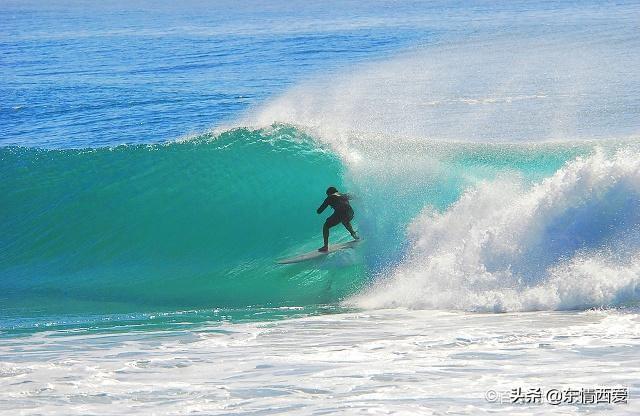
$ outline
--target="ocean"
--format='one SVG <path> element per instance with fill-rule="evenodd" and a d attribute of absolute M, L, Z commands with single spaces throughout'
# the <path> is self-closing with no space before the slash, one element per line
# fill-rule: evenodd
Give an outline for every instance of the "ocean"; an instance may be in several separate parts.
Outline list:
<path fill-rule="evenodd" d="M 640 373 L 640 4 L 632 1 L 414 1 L 242 2 L 189 0 L 178 3 L 166 1 L 5 0 L 0 8 L 0 414 L 48 414 L 470 414 L 637 414 Z M 353 195 L 354 225 L 364 240 L 354 248 L 302 263 L 282 266 L 275 261 L 320 247 L 324 216 L 315 214 L 329 185 Z M 346 229 L 332 228 L 331 242 L 349 241 Z"/>

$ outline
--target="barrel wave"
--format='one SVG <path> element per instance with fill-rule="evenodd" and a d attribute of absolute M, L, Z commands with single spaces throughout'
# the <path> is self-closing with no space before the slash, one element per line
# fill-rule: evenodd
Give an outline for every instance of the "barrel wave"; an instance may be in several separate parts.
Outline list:
<path fill-rule="evenodd" d="M 259 130 L 234 129 L 218 134 L 208 134 L 183 142 L 90 149 L 50 150 L 27 148 L 1 148 L 0 221 L 3 232 L 0 241 L 0 293 L 10 314 L 89 313 L 131 312 L 256 305 L 296 305 L 334 302 L 352 291 L 360 273 L 351 263 L 330 267 L 280 267 L 273 263 L 277 257 L 320 246 L 321 219 L 314 213 L 328 183 L 341 187 L 342 168 L 336 156 L 315 144 L 309 137 L 291 127 L 279 126 Z"/>
<path fill-rule="evenodd" d="M 253 319 L 264 319 L 261 310 L 295 307 L 322 313 L 322 307 L 347 308 L 404 307 L 492 311 L 578 309 L 636 304 L 640 298 L 640 273 L 637 266 L 640 249 L 640 161 L 637 143 L 623 140 L 515 144 L 447 142 L 355 133 L 331 136 L 285 123 L 258 128 L 236 128 L 172 143 L 89 149 L 48 150 L 16 147 L 1 149 L 0 218 L 1 226 L 0 293 L 7 315 L 18 317 L 73 314 L 88 315 L 209 310 L 219 308 L 252 310 Z M 274 263 L 277 259 L 317 248 L 321 241 L 322 218 L 315 213 L 329 184 L 354 194 L 355 224 L 365 241 L 356 248 L 310 262 L 285 266 Z M 335 227 L 331 242 L 348 239 L 346 231 Z"/>

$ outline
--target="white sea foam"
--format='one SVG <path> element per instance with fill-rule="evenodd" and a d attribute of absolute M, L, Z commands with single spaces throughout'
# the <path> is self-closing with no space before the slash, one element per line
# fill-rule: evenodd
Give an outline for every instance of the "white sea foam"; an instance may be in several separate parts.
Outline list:
<path fill-rule="evenodd" d="M 226 324 L 187 331 L 90 333 L 46 332 L 0 342 L 0 413 L 11 415 L 165 414 L 170 415 L 286 414 L 290 415 L 355 414 L 477 415 L 481 414 L 544 415 L 560 412 L 568 416 L 593 412 L 599 414 L 632 415 L 637 413 L 636 399 L 640 380 L 638 354 L 640 322 L 637 314 L 627 311 L 598 311 L 491 314 L 396 309 L 331 315 L 262 323 Z M 629 404 L 589 405 L 509 404 L 509 390 L 520 387 L 526 389 L 629 387 Z M 489 389 L 508 394 L 504 403 L 491 403 L 484 397 Z"/>
<path fill-rule="evenodd" d="M 453 206 L 441 213 L 427 207 L 410 225 L 407 232 L 412 247 L 401 264 L 381 278 L 372 288 L 347 302 L 366 308 L 397 307 L 457 309 L 491 311 L 566 309 L 615 305 L 640 301 L 640 159 L 633 148 L 627 148 L 610 155 L 599 149 L 593 155 L 572 161 L 550 177 L 530 186 L 512 175 L 482 182 L 465 193 Z"/>

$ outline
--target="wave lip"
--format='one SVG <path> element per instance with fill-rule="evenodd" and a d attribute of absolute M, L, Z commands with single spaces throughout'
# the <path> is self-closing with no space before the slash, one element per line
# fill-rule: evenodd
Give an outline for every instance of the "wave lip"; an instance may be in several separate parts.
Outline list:
<path fill-rule="evenodd" d="M 575 158 L 552 176 L 528 187 L 521 178 L 505 176 L 483 182 L 464 193 L 456 203 L 441 213 L 427 207 L 409 226 L 410 249 L 404 260 L 364 293 L 350 299 L 347 303 L 366 308 L 395 307 L 454 309 L 496 312 L 555 309 L 578 309 L 634 303 L 640 299 L 640 164 L 636 149 L 630 146 L 609 154 L 598 147 L 591 156 Z"/>

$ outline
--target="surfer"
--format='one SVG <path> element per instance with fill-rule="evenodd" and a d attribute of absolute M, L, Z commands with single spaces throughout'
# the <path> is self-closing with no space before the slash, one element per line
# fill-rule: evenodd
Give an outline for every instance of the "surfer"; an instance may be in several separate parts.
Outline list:
<path fill-rule="evenodd" d="M 359 240 L 359 237 L 352 227 L 351 222 L 354 216 L 354 212 L 349 203 L 349 196 L 346 194 L 340 194 L 335 187 L 331 186 L 326 191 L 327 197 L 322 204 L 317 210 L 317 214 L 321 214 L 329 205 L 334 209 L 334 213 L 326 219 L 323 228 L 323 233 L 324 245 L 317 251 L 324 252 L 328 251 L 329 230 L 341 222 L 355 240 Z"/>

